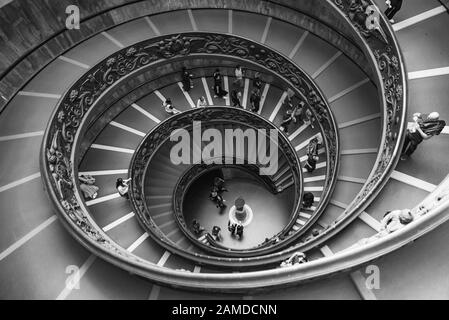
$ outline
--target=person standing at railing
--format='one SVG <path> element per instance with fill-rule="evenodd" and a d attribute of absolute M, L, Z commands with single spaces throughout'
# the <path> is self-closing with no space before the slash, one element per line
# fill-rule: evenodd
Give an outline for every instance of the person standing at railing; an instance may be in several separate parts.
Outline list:
<path fill-rule="evenodd" d="M 241 95 L 241 92 L 236 90 L 237 89 L 233 89 L 231 93 L 231 98 L 232 106 L 235 107 L 242 108 L 242 107 L 240 99 Z"/>
<path fill-rule="evenodd" d="M 280 128 L 281 131 L 288 135 L 289 133 L 289 127 L 292 122 L 295 124 L 299 121 L 297 120 L 302 120 L 302 116 L 305 104 L 302 101 L 294 107 L 290 107 L 293 106 L 289 104 L 287 110 L 284 115 Z"/>
<path fill-rule="evenodd" d="M 321 143 L 317 137 L 314 137 L 309 143 L 307 147 L 307 158 L 306 163 L 304 167 L 309 173 L 313 172 L 316 168 L 316 164 L 319 159 L 318 152 L 319 154 L 319 148 L 321 147 Z"/>
<path fill-rule="evenodd" d="M 182 69 L 182 80 L 183 90 L 187 92 L 189 92 L 193 87 L 193 80 L 192 82 L 193 75 L 189 73 L 185 66 Z"/>
<path fill-rule="evenodd" d="M 121 196 L 127 199 L 129 199 L 129 183 L 131 180 L 131 178 L 127 179 L 118 178 L 116 181 L 116 188 L 117 190 L 120 195 Z"/>
<path fill-rule="evenodd" d="M 240 89 L 243 88 L 243 69 L 241 65 L 237 65 L 235 69 L 235 75 L 236 79 L 234 83 L 236 83 L 234 84 L 240 88 Z"/>
<path fill-rule="evenodd" d="M 79 175 L 80 184 L 80 188 L 83 194 L 86 199 L 94 199 L 98 196 L 99 187 L 98 187 L 94 185 L 96 179 L 89 175 L 81 175 L 80 177 Z"/>
<path fill-rule="evenodd" d="M 260 94 L 260 90 L 256 88 L 255 87 L 252 91 L 250 98 L 251 110 L 251 111 L 256 113 L 259 111 L 261 98 Z"/>
<path fill-rule="evenodd" d="M 228 93 L 227 91 L 223 89 L 223 85 L 222 76 L 218 68 L 217 68 L 213 74 L 214 84 L 213 91 L 214 89 L 214 98 L 224 98 Z"/>
<path fill-rule="evenodd" d="M 254 76 L 253 83 L 252 81 L 253 88 L 257 88 L 255 89 L 261 90 L 262 86 L 262 81 L 260 77 L 260 72 L 256 72 Z"/>
<path fill-rule="evenodd" d="M 206 100 L 204 96 L 201 96 L 198 100 L 196 106 L 198 108 L 206 107 L 207 105 L 207 104 Z"/>
<path fill-rule="evenodd" d="M 396 231 L 401 229 L 413 221 L 415 217 L 409 209 L 399 210 L 387 211 L 384 216 L 380 223 L 381 225 L 379 232 L 368 238 L 364 238 L 359 240 L 353 245 L 344 250 L 349 250 L 358 246 L 367 244 L 373 241 L 375 241 L 388 235 Z"/>
<path fill-rule="evenodd" d="M 163 104 L 163 106 L 165 110 L 168 114 L 173 115 L 180 113 L 180 111 L 173 107 L 173 105 L 170 98 L 167 98 Z"/>
<path fill-rule="evenodd" d="M 445 127 L 446 123 L 444 120 L 439 120 L 439 112 L 433 112 L 426 116 L 426 115 L 420 113 L 416 113 L 412 116 L 414 121 L 410 127 L 406 130 L 406 134 L 404 143 L 402 151 L 401 160 L 405 160 L 415 151 L 417 147 L 423 140 L 427 140 L 431 138 L 436 135 L 439 135 Z"/>
<path fill-rule="evenodd" d="M 402 3 L 404 1 L 400 0 L 386 0 L 386 4 L 388 8 L 386 9 L 385 14 L 392 24 L 393 23 L 395 22 L 393 19 L 393 18 L 397 12 L 401 9 Z"/>

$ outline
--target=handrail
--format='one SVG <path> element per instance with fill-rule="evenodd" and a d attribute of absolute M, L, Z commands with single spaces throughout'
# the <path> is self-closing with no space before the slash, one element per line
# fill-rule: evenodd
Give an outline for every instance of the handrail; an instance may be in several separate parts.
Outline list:
<path fill-rule="evenodd" d="M 50 121 L 45 134 L 41 155 L 41 169 L 45 186 L 64 224 L 77 239 L 92 251 L 105 259 L 126 269 L 159 282 L 183 287 L 216 289 L 228 291 L 245 291 L 245 287 L 260 288 L 270 286 L 280 286 L 340 271 L 367 261 L 365 257 L 376 257 L 370 250 L 373 245 L 368 245 L 366 250 L 358 249 L 357 253 L 364 252 L 361 258 L 348 253 L 307 263 L 294 270 L 272 270 L 245 273 L 240 275 L 224 274 L 219 275 L 182 273 L 153 266 L 141 259 L 119 247 L 102 231 L 88 215 L 88 211 L 78 193 L 79 189 L 78 183 L 72 174 L 77 173 L 77 168 L 72 166 L 74 159 L 74 142 L 78 142 L 80 132 L 78 130 L 84 116 L 90 109 L 96 100 L 103 95 L 120 76 L 120 73 L 127 75 L 134 65 L 142 66 L 151 62 L 150 56 L 128 49 L 119 51 L 123 59 L 118 62 L 122 68 L 116 68 L 116 61 L 105 61 L 102 66 L 108 71 L 103 78 L 98 78 L 96 72 L 79 80 L 76 84 L 90 89 L 90 93 L 73 91 L 62 98 Z M 310 248 L 326 240 L 352 221 L 375 196 L 386 182 L 397 161 L 402 142 L 406 118 L 406 75 L 402 57 L 392 29 L 384 17 L 380 16 L 380 31 L 371 29 L 360 23 L 370 16 L 365 13 L 368 5 L 373 5 L 372 0 L 359 1 L 335 0 L 335 10 L 341 14 L 352 27 L 359 38 L 365 45 L 363 49 L 376 67 L 380 85 L 378 88 L 385 111 L 383 117 L 384 123 L 381 147 L 375 166 L 360 194 L 349 206 L 342 218 L 320 236 L 318 241 L 310 242 L 305 246 L 294 246 L 278 254 L 278 258 L 298 248 Z M 167 52 L 174 55 L 185 54 L 169 46 Z M 428 215 L 420 220 L 420 225 L 429 220 L 435 215 Z M 438 216 L 432 221 L 436 224 L 446 220 Z M 414 234 L 403 241 L 409 241 L 417 235 Z M 399 246 L 391 245 L 392 251 Z M 376 248 L 385 253 L 384 248 Z M 131 63 L 125 61 L 133 58 Z"/>
<path fill-rule="evenodd" d="M 446 9 L 449 14 L 449 0 L 439 0 L 439 1 Z"/>
<path fill-rule="evenodd" d="M 271 252 L 285 244 L 281 242 L 275 246 L 237 252 L 215 248 L 209 248 L 209 250 L 224 257 L 212 257 L 196 253 L 192 253 L 181 250 L 167 238 L 152 219 L 145 198 L 144 186 L 146 185 L 147 173 L 151 165 L 151 159 L 168 139 L 173 131 L 183 128 L 189 130 L 192 126 L 192 121 L 200 121 L 208 125 L 212 123 L 231 123 L 255 129 L 279 130 L 272 123 L 257 114 L 238 108 L 213 106 L 213 107 L 191 109 L 172 116 L 154 128 L 143 138 L 132 157 L 128 175 L 132 178 L 130 197 L 135 213 L 144 229 L 161 245 L 181 256 L 205 263 L 231 266 L 235 264 L 249 263 L 253 256 Z M 286 136 L 278 132 L 278 141 L 274 141 L 291 168 L 294 186 L 302 186 L 302 173 L 300 169 L 300 162 L 296 152 Z M 295 219 L 301 207 L 302 189 L 295 193 L 294 206 L 291 220 Z M 173 208 L 175 215 L 182 216 L 182 197 L 177 196 Z M 178 216 L 176 220 L 181 223 L 181 230 L 186 227 Z M 261 263 L 262 259 L 256 258 L 257 263 Z M 238 254 L 240 258 L 231 258 Z M 240 257 L 246 257 L 245 261 Z"/>
<path fill-rule="evenodd" d="M 237 249 L 229 248 L 215 242 L 213 238 L 209 239 L 210 245 L 205 245 L 195 237 L 189 229 L 185 222 L 183 209 L 184 205 L 185 197 L 191 185 L 203 175 L 213 170 L 228 168 L 237 168 L 246 172 L 262 182 L 273 194 L 278 193 L 274 180 L 268 175 L 259 175 L 260 164 L 245 164 L 241 165 L 227 164 L 225 163 L 235 163 L 236 158 L 228 159 L 224 156 L 219 159 L 224 164 L 215 164 L 211 162 L 217 158 L 207 159 L 210 164 L 203 163 L 195 165 L 186 171 L 178 180 L 174 189 L 173 196 L 173 215 L 181 231 L 194 243 L 206 251 L 211 251 L 216 254 L 221 254 L 227 257 L 231 251 L 240 252 L 253 249 Z M 215 247 L 222 250 L 214 251 Z M 296 194 L 300 194 L 300 192 L 295 192 Z M 260 247 L 260 245 L 255 247 Z"/>
<path fill-rule="evenodd" d="M 286 268 L 279 268 L 268 270 L 241 273 L 237 274 L 233 273 L 220 274 L 212 273 L 194 273 L 177 271 L 150 265 L 147 270 L 147 265 L 140 262 L 135 263 L 132 272 L 139 275 L 146 276 L 149 268 L 152 272 L 153 278 L 156 282 L 183 288 L 210 291 L 240 293 L 251 293 L 265 291 L 275 288 L 290 286 L 310 280 L 327 277 L 352 270 L 377 259 L 402 247 L 429 232 L 449 219 L 447 212 L 449 208 L 449 174 L 435 191 L 426 197 L 422 204 L 429 203 L 441 197 L 440 201 L 429 210 L 424 216 L 401 229 L 391 234 L 363 246 L 356 247 L 351 250 L 343 251 L 330 256 L 306 263 Z M 116 258 L 123 259 L 122 255 Z M 124 259 L 122 263 L 127 263 Z"/>
<path fill-rule="evenodd" d="M 375 165 L 361 190 L 340 216 L 326 229 L 321 232 L 319 236 L 308 239 L 294 249 L 305 251 L 316 247 L 340 231 L 358 216 L 370 203 L 381 190 L 388 180 L 398 161 L 402 147 L 406 125 L 406 110 L 407 102 L 406 98 L 407 84 L 406 73 L 402 55 L 393 30 L 385 16 L 379 13 L 377 8 L 372 0 L 357 1 L 343 0 L 334 0 L 335 9 L 345 16 L 347 20 L 358 32 L 360 39 L 365 43 L 367 53 L 376 64 L 376 69 L 380 83 L 378 89 L 383 106 L 383 127 L 381 143 Z M 369 14 L 371 8 L 377 13 L 375 18 L 378 23 L 375 29 L 371 23 L 373 16 Z"/>
<path fill-rule="evenodd" d="M 113 2 L 97 1 L 98 5 L 94 7 L 79 2 L 80 12 L 87 13 L 80 18 L 81 30 L 89 30 L 85 33 L 74 30 L 68 30 L 61 21 L 56 21 L 53 16 L 49 18 L 44 16 L 29 21 L 28 17 L 33 15 L 29 6 L 20 5 L 20 1 L 14 1 L 14 5 L 20 13 L 25 15 L 24 19 L 36 28 L 46 25 L 46 35 L 39 34 L 39 43 L 35 41 L 36 34 L 27 32 L 24 38 L 32 38 L 31 48 L 27 43 L 26 52 L 19 52 L 17 56 L 11 57 L 7 54 L 5 56 L 12 61 L 6 61 L 6 69 L 0 72 L 0 85 L 3 89 L 4 98 L 0 99 L 0 113 L 17 92 L 41 70 L 59 56 L 81 42 L 121 24 L 140 18 L 170 11 L 190 9 L 224 9 L 239 10 L 259 14 L 266 14 L 265 9 L 270 7 L 269 15 L 275 18 L 297 26 L 316 34 L 328 42 L 332 42 L 334 46 L 342 45 L 342 51 L 354 60 L 362 68 L 367 64 L 357 45 L 343 34 L 334 29 L 334 23 L 324 22 L 310 12 L 283 4 L 280 0 L 259 2 L 259 0 L 242 3 L 234 1 L 210 0 L 206 2 L 197 1 L 186 3 L 181 1 L 173 2 L 155 1 L 154 5 L 148 5 L 148 0 L 121 0 Z M 73 4 L 68 0 L 61 0 L 60 8 Z M 292 21 L 291 16 L 304 15 L 305 18 Z M 21 72 L 19 79 L 14 69 L 27 71 L 26 73 Z M 4 34 L 14 34 L 5 30 Z M 61 45 L 61 39 L 67 40 Z M 51 55 L 47 54 L 51 47 Z M 30 69 L 30 61 L 34 62 Z M 284 15 L 285 11 L 291 14 Z M 16 42 L 12 38 L 11 43 Z M 310 22 L 315 21 L 316 25 Z M 47 25 L 50 21 L 51 26 Z M 21 44 L 17 43 L 22 49 Z"/>

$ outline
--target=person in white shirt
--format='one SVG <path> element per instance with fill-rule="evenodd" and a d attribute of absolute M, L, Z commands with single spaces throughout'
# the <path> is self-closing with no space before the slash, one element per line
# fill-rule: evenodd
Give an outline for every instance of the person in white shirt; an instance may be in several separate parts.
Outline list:
<path fill-rule="evenodd" d="M 381 225 L 379 232 L 374 235 L 370 237 L 361 239 L 353 245 L 344 250 L 349 250 L 362 245 L 365 245 L 371 242 L 375 241 L 399 230 L 414 220 L 414 217 L 410 209 L 406 209 L 400 210 L 388 211 L 384 216 L 380 223 Z"/>
<path fill-rule="evenodd" d="M 172 103 L 170 98 L 167 98 L 163 104 L 163 106 L 165 110 L 168 114 L 173 115 L 180 113 L 180 111 L 173 107 Z"/>
<path fill-rule="evenodd" d="M 87 199 L 95 199 L 98 195 L 99 187 L 98 187 L 94 185 L 96 179 L 89 175 L 81 175 L 80 177 L 79 175 L 80 184 L 80 188 L 83 193 L 84 197 Z"/>
<path fill-rule="evenodd" d="M 381 225 L 380 234 L 388 234 L 400 229 L 404 226 L 408 224 L 414 220 L 413 215 L 409 209 L 402 210 L 396 210 L 386 213 L 381 221 Z"/>
<path fill-rule="evenodd" d="M 196 106 L 197 108 L 206 107 L 207 105 L 206 100 L 204 96 L 201 96 L 198 100 Z"/>
<path fill-rule="evenodd" d="M 127 199 L 129 199 L 129 183 L 132 179 L 131 178 L 127 179 L 118 178 L 116 181 L 116 188 L 117 190 L 120 195 L 121 196 Z"/>
<path fill-rule="evenodd" d="M 235 69 L 235 75 L 236 79 L 235 83 L 238 87 L 242 88 L 243 86 L 243 70 L 241 66 L 239 65 L 237 65 Z"/>

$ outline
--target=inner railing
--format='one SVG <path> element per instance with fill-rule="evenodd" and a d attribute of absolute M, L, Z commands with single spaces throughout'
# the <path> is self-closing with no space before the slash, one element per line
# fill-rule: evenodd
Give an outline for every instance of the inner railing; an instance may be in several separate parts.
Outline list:
<path fill-rule="evenodd" d="M 318 92 L 308 77 L 294 70 L 299 70 L 287 59 L 272 52 L 252 57 L 261 47 L 241 38 L 225 35 L 192 33 L 184 35 L 166 36 L 154 39 L 123 49 L 104 60 L 79 79 L 60 100 L 48 124 L 41 151 L 41 170 L 45 187 L 63 223 L 76 238 L 97 255 L 130 271 L 163 283 L 193 288 L 203 287 L 236 291 L 250 287 L 254 288 L 296 282 L 343 270 L 349 266 L 354 266 L 369 259 L 350 256 L 330 258 L 325 261 L 306 264 L 294 271 L 269 270 L 239 275 L 189 274 L 155 267 L 118 246 L 96 225 L 79 194 L 79 187 L 77 179 L 77 160 L 76 153 L 93 107 L 110 92 L 114 85 L 129 77 L 137 70 L 149 66 L 158 61 L 194 54 L 218 54 L 229 55 L 259 63 L 282 77 L 305 98 L 315 113 L 322 107 L 326 108 L 326 103 L 312 94 Z M 327 2 L 344 21 L 350 39 L 354 39 L 369 59 L 382 102 L 383 122 L 382 141 L 375 166 L 361 191 L 336 222 L 319 236 L 305 244 L 294 245 L 277 255 L 277 259 L 284 257 L 293 251 L 310 249 L 325 241 L 347 225 L 373 200 L 386 182 L 396 164 L 401 147 L 406 118 L 406 74 L 401 53 L 392 29 L 383 15 L 377 13 L 372 1 L 335 0 Z M 378 247 L 371 257 L 395 248 L 390 242 L 388 246 Z M 434 221 L 421 220 L 429 225 L 440 222 L 440 216 L 436 210 Z M 338 156 L 338 146 L 330 156 L 335 160 Z M 235 51 L 229 50 L 233 44 L 240 44 Z M 407 234 L 405 241 L 414 237 Z M 336 127 L 332 121 L 328 125 Z"/>

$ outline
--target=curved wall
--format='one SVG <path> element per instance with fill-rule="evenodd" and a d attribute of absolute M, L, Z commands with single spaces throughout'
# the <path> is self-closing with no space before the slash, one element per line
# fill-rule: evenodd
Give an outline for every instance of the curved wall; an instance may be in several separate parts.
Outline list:
<path fill-rule="evenodd" d="M 363 45 L 345 21 L 343 17 L 337 14 L 329 0 L 317 2 L 312 0 L 294 1 L 281 0 L 271 1 L 249 0 L 244 1 L 232 0 L 192 0 L 188 1 L 176 0 L 169 1 L 152 0 L 142 1 L 120 0 L 78 1 L 81 17 L 81 30 L 67 30 L 65 26 L 65 8 L 74 2 L 70 0 L 62 0 L 49 2 L 42 0 L 24 0 L 22 1 L 13 1 L 0 9 L 0 19 L 5 22 L 0 27 L 0 112 L 9 101 L 37 72 L 57 57 L 77 44 L 103 31 L 128 21 L 149 15 L 175 10 L 202 8 L 221 8 L 246 11 L 270 16 L 298 26 L 311 32 L 337 47 L 354 61 L 372 78 L 373 74 L 361 49 Z"/>

